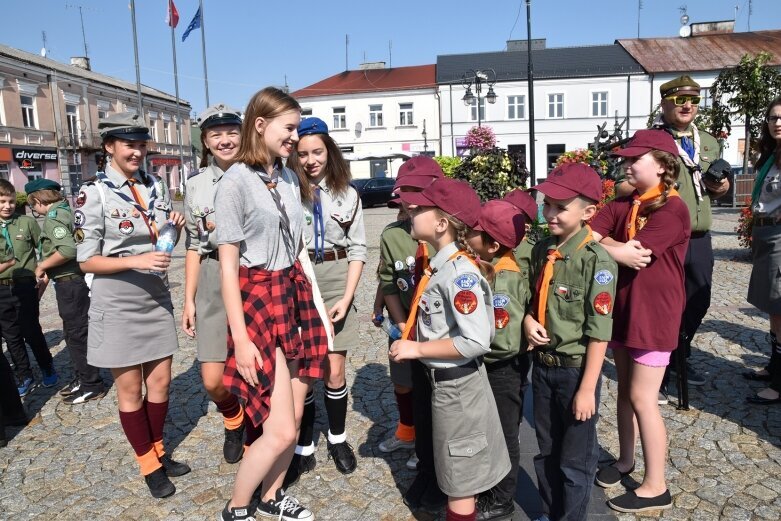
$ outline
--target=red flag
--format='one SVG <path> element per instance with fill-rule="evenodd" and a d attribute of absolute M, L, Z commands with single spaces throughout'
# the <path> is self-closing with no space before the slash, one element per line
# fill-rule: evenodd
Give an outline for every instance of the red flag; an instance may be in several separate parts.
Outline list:
<path fill-rule="evenodd" d="M 174 4 L 173 0 L 169 0 L 168 4 L 169 4 L 166 22 L 170 27 L 176 28 L 179 20 L 179 14 Z"/>

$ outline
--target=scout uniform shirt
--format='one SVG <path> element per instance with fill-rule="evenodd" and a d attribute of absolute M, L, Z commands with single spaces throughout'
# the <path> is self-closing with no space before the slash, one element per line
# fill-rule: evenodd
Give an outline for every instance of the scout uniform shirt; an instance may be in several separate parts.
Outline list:
<path fill-rule="evenodd" d="M 378 275 L 383 295 L 398 295 L 405 313 L 409 311 L 414 294 L 415 255 L 418 247 L 418 241 L 412 238 L 410 234 L 411 228 L 411 222 L 408 218 L 390 224 L 382 231 L 380 243 L 380 264 L 378 270 Z M 433 250 L 430 245 L 426 245 L 429 258 L 434 254 Z"/>
<path fill-rule="evenodd" d="M 421 362 L 432 369 L 447 368 L 462 365 L 469 360 L 488 353 L 495 333 L 492 303 L 492 293 L 488 283 L 474 264 L 465 254 L 454 255 L 459 251 L 455 242 L 444 247 L 430 261 L 431 278 L 420 298 L 417 321 L 417 339 L 422 342 L 452 337 L 454 346 L 463 356 L 465 360 L 420 358 Z"/>
<path fill-rule="evenodd" d="M 522 325 L 528 299 L 528 274 L 524 283 L 521 269 L 516 262 L 512 251 L 508 251 L 502 256 L 493 259 L 492 263 L 495 270 L 495 278 L 492 286 L 493 294 L 492 300 L 494 320 L 496 333 L 491 345 L 491 352 L 484 357 L 486 364 L 511 358 L 518 354 L 521 346 L 522 335 Z"/>
<path fill-rule="evenodd" d="M 72 210 L 66 201 L 61 201 L 51 206 L 45 217 L 40 238 L 40 246 L 42 258 L 47 260 L 53 253 L 58 252 L 69 261 L 46 270 L 48 276 L 52 281 L 65 276 L 83 275 L 76 260 L 76 245 L 73 237 L 74 229 L 74 220 Z"/>
<path fill-rule="evenodd" d="M 304 231 L 305 243 L 308 250 L 316 254 L 320 246 L 325 252 L 337 248 L 347 248 L 347 261 L 361 261 L 365 263 L 367 259 L 367 252 L 362 207 L 359 195 L 354 187 L 348 186 L 345 193 L 337 195 L 330 190 L 324 178 L 313 190 L 314 201 L 304 203 L 305 226 Z M 320 210 L 316 203 L 319 196 Z"/>
<path fill-rule="evenodd" d="M 13 258 L 17 261 L 13 266 L 0 273 L 0 280 L 28 278 L 34 278 L 37 265 L 36 248 L 39 243 L 41 230 L 36 220 L 32 217 L 15 215 L 6 221 L 0 220 L 0 226 L 5 244 L 2 256 L 4 263 Z"/>
<path fill-rule="evenodd" d="M 139 171 L 132 176 L 134 189 L 141 202 L 136 201 L 128 179 L 107 164 L 105 171 L 83 185 L 77 198 L 74 214 L 74 238 L 77 245 L 77 261 L 83 262 L 96 255 L 109 256 L 128 256 L 142 254 L 153 250 L 153 242 L 155 230 L 160 230 L 168 218 L 172 208 L 170 195 L 166 189 L 162 194 L 158 189 L 159 183 L 151 176 Z M 148 226 L 143 211 L 148 215 L 152 214 Z M 152 209 L 148 206 L 153 198 Z"/>
<path fill-rule="evenodd" d="M 612 313 L 615 294 L 616 263 L 600 245 L 592 240 L 584 242 L 590 230 L 586 226 L 558 249 L 563 258 L 556 260 L 548 293 L 545 329 L 550 340 L 550 344 L 537 348 L 544 351 L 554 351 L 559 354 L 570 356 L 584 355 L 590 339 L 609 341 L 612 335 Z M 532 288 L 540 280 L 547 257 L 548 250 L 557 248 L 557 237 L 551 236 L 540 240 L 535 246 L 532 253 Z"/>
<path fill-rule="evenodd" d="M 196 174 L 187 179 L 185 205 L 186 250 L 197 251 L 199 255 L 205 255 L 218 250 L 218 246 L 216 238 L 215 209 L 215 201 L 218 181 L 222 178 L 224 173 L 212 159 L 209 166 L 203 168 Z"/>

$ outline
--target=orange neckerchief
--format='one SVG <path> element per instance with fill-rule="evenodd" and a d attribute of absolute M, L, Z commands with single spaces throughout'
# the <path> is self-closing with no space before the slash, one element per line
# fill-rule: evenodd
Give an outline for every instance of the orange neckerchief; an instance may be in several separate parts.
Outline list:
<path fill-rule="evenodd" d="M 630 214 L 626 224 L 627 228 L 627 234 L 628 240 L 632 240 L 637 235 L 637 221 L 639 213 L 639 210 L 643 203 L 656 199 L 663 193 L 663 185 L 661 184 L 641 195 L 635 193 L 633 197 L 632 206 Z M 678 192 L 672 186 L 668 192 L 668 197 L 679 196 Z"/>
<path fill-rule="evenodd" d="M 144 210 L 148 209 L 147 205 L 135 187 L 135 185 L 138 181 L 134 178 L 129 178 L 127 181 L 132 195 L 135 200 Z M 141 212 L 142 217 L 149 230 L 152 243 L 156 244 L 158 233 L 157 225 L 154 221 L 150 221 L 148 217 L 145 213 Z"/>
<path fill-rule="evenodd" d="M 547 304 L 549 289 L 553 276 L 555 262 L 563 258 L 558 248 L 547 250 L 547 260 L 541 277 L 538 281 L 537 290 L 537 321 L 545 328 Z M 589 242 L 593 240 L 593 236 L 590 226 L 586 225 L 588 232 L 586 236 L 576 249 L 578 251 Z"/>
<path fill-rule="evenodd" d="M 512 250 L 507 250 L 500 258 L 494 267 L 495 272 L 497 273 L 501 271 L 509 271 L 516 272 L 520 273 L 520 268 L 518 265 Z"/>
<path fill-rule="evenodd" d="M 423 272 L 423 275 L 417 283 L 414 295 L 403 333 L 401 339 L 405 340 L 409 339 L 411 332 L 415 329 L 419 304 L 422 296 L 433 274 L 429 266 L 426 266 Z M 460 255 L 465 255 L 472 262 L 476 265 L 475 261 L 462 250 L 458 250 L 448 258 L 448 261 L 453 259 Z"/>

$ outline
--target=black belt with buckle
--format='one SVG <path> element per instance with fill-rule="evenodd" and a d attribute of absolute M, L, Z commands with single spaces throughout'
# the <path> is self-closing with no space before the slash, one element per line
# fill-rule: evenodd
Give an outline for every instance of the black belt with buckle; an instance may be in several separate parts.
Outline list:
<path fill-rule="evenodd" d="M 205 258 L 209 258 L 214 260 L 219 261 L 219 254 L 218 250 L 214 250 L 210 252 L 205 254 L 201 254 L 201 260 L 202 262 Z"/>
<path fill-rule="evenodd" d="M 430 373 L 434 383 L 453 380 L 466 376 L 477 371 L 482 363 L 482 359 L 473 359 L 465 364 L 449 368 L 436 369 L 432 369 Z"/>
<path fill-rule="evenodd" d="M 323 255 L 323 262 L 335 261 L 335 260 L 347 258 L 347 252 L 346 248 L 333 248 L 325 251 Z M 315 252 L 310 250 L 309 253 L 310 260 L 315 261 Z"/>
<path fill-rule="evenodd" d="M 772 217 L 754 217 L 752 222 L 753 226 L 758 227 L 771 226 L 775 226 L 779 224 L 777 219 Z"/>
<path fill-rule="evenodd" d="M 0 285 L 5 286 L 9 286 L 9 287 L 14 285 L 14 281 L 13 280 L 9 278 L 10 279 L 0 279 Z"/>
<path fill-rule="evenodd" d="M 54 279 L 53 280 L 57 282 L 62 282 L 74 280 L 83 278 L 83 275 L 73 274 L 69 275 L 64 275 L 60 277 L 58 277 Z"/>
<path fill-rule="evenodd" d="M 585 357 L 581 355 L 570 356 L 555 354 L 551 352 L 535 351 L 535 360 L 539 363 L 547 367 L 558 367 L 569 368 L 582 367 L 585 361 Z"/>

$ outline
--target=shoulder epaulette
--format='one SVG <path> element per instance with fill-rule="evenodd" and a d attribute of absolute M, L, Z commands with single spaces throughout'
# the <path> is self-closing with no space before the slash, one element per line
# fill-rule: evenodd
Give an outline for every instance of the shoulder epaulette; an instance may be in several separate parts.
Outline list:
<path fill-rule="evenodd" d="M 612 258 L 602 246 L 597 242 L 592 240 L 587 243 L 585 247 L 590 251 L 596 254 L 597 257 L 600 262 L 613 262 Z"/>

